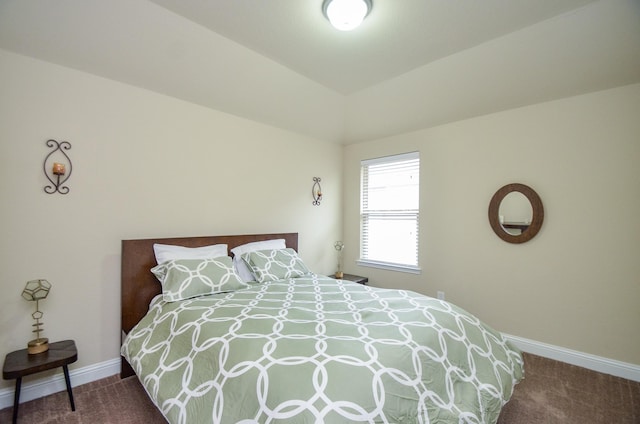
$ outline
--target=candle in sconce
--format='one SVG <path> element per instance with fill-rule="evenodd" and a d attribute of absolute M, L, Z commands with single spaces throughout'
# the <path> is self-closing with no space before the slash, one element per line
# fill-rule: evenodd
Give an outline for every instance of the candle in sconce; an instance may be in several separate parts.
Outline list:
<path fill-rule="evenodd" d="M 57 163 L 57 162 L 53 164 L 53 168 L 52 171 L 54 175 L 64 175 L 65 173 L 65 165 L 61 163 Z"/>

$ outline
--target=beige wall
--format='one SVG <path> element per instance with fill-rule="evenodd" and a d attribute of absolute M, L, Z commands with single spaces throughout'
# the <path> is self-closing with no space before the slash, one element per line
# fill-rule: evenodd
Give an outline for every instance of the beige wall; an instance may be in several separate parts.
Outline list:
<path fill-rule="evenodd" d="M 0 358 L 13 349 L 24 348 L 31 335 L 33 304 L 19 297 L 26 281 L 44 277 L 54 285 L 49 297 L 43 302 L 45 336 L 53 340 L 76 339 L 80 359 L 73 367 L 82 367 L 119 357 L 120 317 L 120 239 L 166 236 L 237 234 L 263 232 L 300 232 L 300 253 L 312 269 L 326 273 L 334 271 L 333 245 L 341 233 L 342 147 L 228 115 L 154 93 L 0 50 L 0 191 L 2 195 L 0 293 Z M 47 182 L 42 172 L 42 162 L 50 150 L 44 143 L 48 138 L 70 141 L 73 171 L 68 183 L 71 190 L 67 196 L 45 194 L 43 188 Z M 312 206 L 311 190 L 314 176 L 322 177 L 324 199 L 320 207 Z M 13 382 L 3 381 L 0 387 L 9 387 Z"/>
<path fill-rule="evenodd" d="M 640 260 L 640 219 L 640 141 L 640 85 L 633 85 L 472 119 L 379 140 L 343 147 L 217 112 L 154 93 L 0 50 L 0 192 L 2 196 L 0 296 L 0 356 L 24 346 L 30 338 L 32 305 L 19 297 L 26 280 L 44 277 L 54 284 L 51 294 L 42 304 L 46 336 L 53 340 L 76 338 L 81 357 L 73 367 L 87 366 L 118 357 L 120 240 L 125 238 L 281 231 L 299 231 L 302 258 L 315 270 L 328 274 L 335 266 L 334 240 L 344 236 L 346 271 L 369 276 L 373 285 L 408 288 L 434 296 L 437 290 L 505 333 L 640 365 Z M 420 276 L 356 267 L 359 225 L 359 160 L 419 149 L 422 163 Z M 511 181 L 529 184 L 540 194 L 545 206 L 545 223 L 538 237 L 523 245 L 509 245 L 492 234 L 486 215 L 489 199 L 498 188 Z M 45 194 L 42 167 L 48 138 L 71 141 L 74 167 L 67 196 Z M 311 206 L 312 176 L 322 176 L 324 197 L 321 207 Z"/>
<path fill-rule="evenodd" d="M 346 147 L 344 159 L 344 230 L 346 271 L 369 276 L 372 285 L 397 288 L 407 288 L 435 296 L 437 291 L 444 291 L 447 299 L 469 310 L 499 330 L 509 334 L 629 363 L 640 364 L 640 184 L 640 84 L 536 105 Z M 359 230 L 359 164 L 362 159 L 418 150 L 421 156 L 420 276 L 356 266 Z M 538 192 L 545 206 L 545 221 L 540 233 L 530 242 L 520 245 L 506 244 L 492 232 L 487 219 L 488 202 L 497 189 L 510 182 L 526 183 Z"/>

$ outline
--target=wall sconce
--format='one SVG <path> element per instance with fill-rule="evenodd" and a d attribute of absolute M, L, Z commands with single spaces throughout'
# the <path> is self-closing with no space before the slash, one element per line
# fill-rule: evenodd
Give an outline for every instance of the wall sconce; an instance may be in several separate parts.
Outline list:
<path fill-rule="evenodd" d="M 46 142 L 47 146 L 54 149 L 46 156 L 43 165 L 43 169 L 45 175 L 52 185 L 48 185 L 44 187 L 44 191 L 49 194 L 52 194 L 56 192 L 63 194 L 67 194 L 70 188 L 62 185 L 70 178 L 72 170 L 72 164 L 70 158 L 64 151 L 71 149 L 71 145 L 68 141 L 63 141 L 59 143 L 55 140 L 51 139 Z M 58 151 L 62 154 L 56 156 L 60 157 L 56 160 L 52 159 L 52 155 Z"/>
<path fill-rule="evenodd" d="M 319 177 L 313 177 L 313 179 L 314 183 L 312 187 L 313 205 L 317 206 L 320 205 L 322 198 L 322 190 L 320 184 L 321 178 Z"/>
<path fill-rule="evenodd" d="M 29 301 L 36 301 L 36 309 L 32 316 L 37 322 L 32 326 L 36 328 L 32 332 L 36 333 L 37 338 L 28 342 L 28 354 L 36 354 L 44 352 L 49 349 L 48 338 L 41 338 L 40 335 L 42 323 L 40 321 L 44 315 L 39 309 L 39 300 L 45 299 L 48 295 L 51 288 L 51 284 L 47 280 L 40 279 L 28 281 L 22 293 L 22 297 Z"/>

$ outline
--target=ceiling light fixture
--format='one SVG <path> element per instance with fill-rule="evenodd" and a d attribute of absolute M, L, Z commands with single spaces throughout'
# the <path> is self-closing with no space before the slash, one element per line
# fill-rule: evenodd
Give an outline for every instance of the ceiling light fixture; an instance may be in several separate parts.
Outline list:
<path fill-rule="evenodd" d="M 349 31 L 354 29 L 361 24 L 372 8 L 372 0 L 324 0 L 323 5 L 323 13 L 335 28 L 342 31 Z"/>

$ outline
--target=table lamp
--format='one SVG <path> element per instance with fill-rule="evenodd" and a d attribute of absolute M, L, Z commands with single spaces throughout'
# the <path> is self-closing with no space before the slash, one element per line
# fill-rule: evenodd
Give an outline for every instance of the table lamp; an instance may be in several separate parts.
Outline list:
<path fill-rule="evenodd" d="M 28 342 L 28 354 L 36 354 L 44 352 L 49 349 L 48 338 L 40 338 L 41 327 L 44 323 L 40 322 L 44 314 L 39 310 L 39 301 L 46 298 L 51 288 L 51 284 L 46 280 L 42 279 L 28 281 L 22 293 L 22 297 L 29 301 L 36 301 L 36 309 L 32 316 L 37 323 L 31 325 L 36 328 L 32 332 L 36 333 L 37 338 Z"/>
<path fill-rule="evenodd" d="M 342 252 L 344 248 L 344 243 L 341 241 L 336 241 L 334 245 L 335 250 L 338 252 L 338 259 L 337 270 L 335 274 L 335 278 L 341 279 L 345 276 L 344 275 L 342 268 Z"/>

